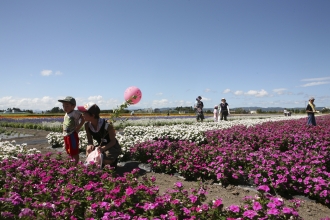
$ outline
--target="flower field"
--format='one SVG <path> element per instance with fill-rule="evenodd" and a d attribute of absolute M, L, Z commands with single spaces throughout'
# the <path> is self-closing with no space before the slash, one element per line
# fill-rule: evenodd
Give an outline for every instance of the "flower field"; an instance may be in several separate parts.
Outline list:
<path fill-rule="evenodd" d="M 306 117 L 278 117 L 262 119 L 235 120 L 221 123 L 208 122 L 202 123 L 188 123 L 159 126 L 128 126 L 117 136 L 125 151 L 121 161 L 132 159 L 149 164 L 154 172 L 171 174 L 178 173 L 187 180 L 212 180 L 224 185 L 244 183 L 255 186 L 260 193 L 254 197 L 245 197 L 243 205 L 233 204 L 224 208 L 221 197 L 206 204 L 207 188 L 202 183 L 198 189 L 185 190 L 180 181 L 160 196 L 154 177 L 137 180 L 138 174 L 137 169 L 119 178 L 109 166 L 101 170 L 94 165 L 85 167 L 81 163 L 76 167 L 64 160 L 59 153 L 56 158 L 24 150 L 24 146 L 18 146 L 9 142 L 0 142 L 1 149 L 7 149 L 0 154 L 0 207 L 1 219 L 229 219 L 302 219 L 297 211 L 301 201 L 295 199 L 283 201 L 282 197 L 289 198 L 294 195 L 304 195 L 329 207 L 330 199 L 330 115 L 316 117 L 318 126 L 314 127 L 306 126 Z M 52 131 L 47 137 L 50 145 L 61 145 L 62 135 Z M 85 148 L 86 140 L 85 133 L 80 131 L 81 148 Z"/>

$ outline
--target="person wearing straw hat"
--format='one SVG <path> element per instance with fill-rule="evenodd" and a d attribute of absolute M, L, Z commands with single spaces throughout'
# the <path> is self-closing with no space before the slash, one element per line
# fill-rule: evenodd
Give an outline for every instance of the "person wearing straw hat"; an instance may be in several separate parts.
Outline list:
<path fill-rule="evenodd" d="M 315 114 L 317 112 L 315 106 L 314 102 L 315 98 L 314 97 L 310 97 L 309 102 L 306 108 L 306 112 L 308 116 L 307 123 L 307 125 L 311 125 L 316 126 L 316 122 L 314 113 Z"/>
<path fill-rule="evenodd" d="M 229 107 L 228 103 L 227 103 L 225 98 L 223 98 L 222 97 L 221 102 L 219 105 L 220 120 L 224 120 L 227 121 L 227 117 L 230 113 L 229 111 Z"/>

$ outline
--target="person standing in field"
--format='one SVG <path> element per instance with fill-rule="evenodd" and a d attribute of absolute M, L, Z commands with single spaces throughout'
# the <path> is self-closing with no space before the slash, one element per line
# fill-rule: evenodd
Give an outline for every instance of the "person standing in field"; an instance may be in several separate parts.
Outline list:
<path fill-rule="evenodd" d="M 116 138 L 116 133 L 112 124 L 107 121 L 106 119 L 100 118 L 100 108 L 94 103 L 88 103 L 83 106 L 78 106 L 79 111 L 83 112 L 83 116 L 86 122 L 85 125 L 85 129 L 87 137 L 88 143 L 86 150 L 87 155 L 93 151 L 94 151 L 97 146 L 98 150 L 103 154 L 103 159 L 102 166 L 108 164 L 112 167 L 117 168 L 118 158 L 119 155 L 122 154 L 121 146 Z M 94 139 L 99 144 L 94 147 Z"/>
<path fill-rule="evenodd" d="M 71 157 L 71 158 L 75 160 L 76 165 L 79 161 L 79 139 L 78 134 L 80 129 L 83 125 L 84 124 L 84 120 L 82 116 L 82 113 L 76 110 L 74 110 L 76 106 L 76 101 L 73 97 L 69 96 L 68 95 L 65 99 L 57 100 L 62 103 L 64 112 L 66 112 L 63 122 L 63 127 L 64 143 L 66 151 Z"/>
<path fill-rule="evenodd" d="M 317 112 L 315 107 L 314 100 L 315 100 L 314 97 L 310 97 L 309 102 L 306 108 L 306 113 L 308 114 L 307 125 L 311 125 L 316 126 L 316 122 L 314 113 L 315 114 Z"/>
<path fill-rule="evenodd" d="M 215 104 L 213 113 L 214 115 L 214 122 L 218 122 L 218 106 L 216 105 Z"/>
<path fill-rule="evenodd" d="M 221 102 L 219 105 L 220 120 L 224 120 L 227 121 L 227 117 L 230 113 L 229 108 L 229 104 L 227 103 L 225 98 L 223 98 L 222 97 Z"/>
<path fill-rule="evenodd" d="M 203 108 L 204 106 L 202 100 L 201 102 L 202 97 L 200 96 L 199 95 L 196 99 L 194 106 L 194 107 L 196 114 L 196 120 L 198 123 L 199 119 L 200 119 L 202 123 L 204 119 Z"/>

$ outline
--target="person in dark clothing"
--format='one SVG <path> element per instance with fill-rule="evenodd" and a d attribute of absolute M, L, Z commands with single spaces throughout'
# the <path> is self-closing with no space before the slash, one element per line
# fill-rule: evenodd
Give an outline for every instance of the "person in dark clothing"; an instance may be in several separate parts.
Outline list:
<path fill-rule="evenodd" d="M 227 103 L 225 98 L 223 98 L 222 97 L 221 102 L 219 105 L 220 120 L 224 120 L 227 121 L 227 117 L 230 113 L 229 111 L 229 107 L 228 103 Z"/>
<path fill-rule="evenodd" d="M 315 114 L 317 112 L 315 108 L 314 99 L 315 101 L 314 97 L 311 97 L 309 100 L 309 102 L 306 108 L 306 113 L 308 114 L 307 125 L 311 125 L 316 126 L 316 122 L 314 113 Z"/>
<path fill-rule="evenodd" d="M 200 119 L 202 123 L 204 119 L 203 108 L 204 106 L 202 100 L 201 102 L 202 97 L 200 96 L 199 95 L 196 99 L 194 107 L 195 108 L 196 116 L 196 120 L 198 123 L 199 119 Z"/>
<path fill-rule="evenodd" d="M 87 155 L 93 151 L 98 145 L 100 147 L 98 148 L 103 155 L 103 160 L 102 164 L 104 165 L 108 164 L 113 167 L 117 168 L 118 157 L 122 152 L 121 147 L 118 142 L 115 131 L 112 125 L 107 122 L 107 120 L 99 117 L 100 111 L 99 107 L 93 103 L 89 103 L 83 106 L 78 106 L 79 111 L 83 112 L 83 116 L 86 122 L 85 125 L 85 129 L 87 137 L 88 143 L 86 150 Z M 93 143 L 95 139 L 98 144 L 96 147 Z"/>

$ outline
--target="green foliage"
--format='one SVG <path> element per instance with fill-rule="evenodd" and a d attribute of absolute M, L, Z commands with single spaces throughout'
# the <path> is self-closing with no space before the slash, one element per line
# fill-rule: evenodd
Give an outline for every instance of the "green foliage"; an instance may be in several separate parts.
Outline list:
<path fill-rule="evenodd" d="M 113 112 L 110 116 L 109 120 L 112 124 L 116 122 L 121 116 L 121 115 L 127 111 L 126 108 L 134 102 L 132 101 L 138 97 L 136 96 L 132 96 L 131 98 L 126 101 L 118 107 L 117 108 L 113 110 Z M 124 119 L 127 120 L 127 119 L 128 118 Z"/>
<path fill-rule="evenodd" d="M 47 110 L 46 113 L 64 113 L 64 110 L 59 108 L 60 107 L 55 107 L 50 110 Z"/>

